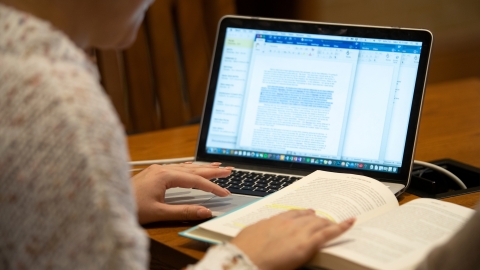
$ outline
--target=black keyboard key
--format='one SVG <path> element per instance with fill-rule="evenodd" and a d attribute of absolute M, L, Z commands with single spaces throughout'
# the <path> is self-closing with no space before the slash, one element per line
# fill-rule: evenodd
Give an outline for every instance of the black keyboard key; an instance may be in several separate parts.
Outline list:
<path fill-rule="evenodd" d="M 257 183 L 266 184 L 270 182 L 270 181 L 262 179 L 259 179 L 255 181 Z"/>
<path fill-rule="evenodd" d="M 267 194 L 272 193 L 283 188 L 300 179 L 301 177 L 280 175 L 276 175 L 268 173 L 264 174 L 255 172 L 235 171 L 234 169 L 229 177 L 225 178 L 219 178 L 212 180 L 212 181 L 229 190 L 233 193 L 247 194 L 259 196 L 264 196 Z"/>
<path fill-rule="evenodd" d="M 244 176 L 249 174 L 248 172 L 236 171 L 234 171 L 236 172 L 231 174 L 235 174 L 233 175 L 240 177 L 244 177 Z"/>
<path fill-rule="evenodd" d="M 269 180 L 269 182 L 268 180 L 269 184 L 274 184 L 278 185 L 282 182 L 275 180 Z"/>
<path fill-rule="evenodd" d="M 229 181 L 227 179 L 219 178 L 221 179 L 217 179 L 213 182 L 218 183 L 226 183 Z"/>
<path fill-rule="evenodd" d="M 240 194 L 251 195 L 258 196 L 262 197 L 267 195 L 269 193 L 259 191 L 251 190 L 236 189 L 232 188 L 227 188 L 231 193 Z"/>
<path fill-rule="evenodd" d="M 233 175 L 231 175 L 225 178 L 226 179 L 231 180 L 240 179 L 242 178 L 238 178 L 240 177 Z"/>

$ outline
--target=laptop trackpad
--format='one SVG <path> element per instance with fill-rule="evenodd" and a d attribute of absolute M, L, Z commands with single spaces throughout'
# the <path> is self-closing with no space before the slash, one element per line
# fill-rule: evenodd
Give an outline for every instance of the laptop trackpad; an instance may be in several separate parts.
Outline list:
<path fill-rule="evenodd" d="M 172 188 L 167 190 L 165 198 L 165 202 L 169 204 L 196 204 L 204 206 L 208 208 L 212 211 L 213 216 L 217 216 L 235 209 L 248 204 L 261 198 L 261 197 L 248 196 L 244 195 L 233 194 L 229 196 L 225 197 L 218 197 L 209 192 L 205 192 L 200 190 L 193 189 L 179 188 Z"/>

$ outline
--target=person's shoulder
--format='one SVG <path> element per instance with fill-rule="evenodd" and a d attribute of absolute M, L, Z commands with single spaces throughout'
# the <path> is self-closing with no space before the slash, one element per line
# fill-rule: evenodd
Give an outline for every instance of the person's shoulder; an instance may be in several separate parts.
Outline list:
<path fill-rule="evenodd" d="M 90 152 L 87 148 L 92 149 L 100 147 L 101 143 L 113 144 L 120 149 L 124 149 L 124 135 L 122 127 L 108 98 L 102 89 L 97 77 L 81 61 L 61 60 L 52 61 L 50 58 L 37 55 L 22 57 L 2 54 L 0 58 L 2 65 L 0 72 L 0 96 L 0 114 L 4 115 L 0 121 L 5 129 L 1 133 L 10 133 L 15 130 L 36 141 L 39 137 L 49 141 L 51 136 L 63 139 L 51 141 L 55 144 L 67 143 L 72 149 L 78 147 L 81 152 Z M 78 138 L 69 142 L 65 138 Z"/>
<path fill-rule="evenodd" d="M 48 106 L 50 112 L 58 110 L 72 110 L 76 108 L 75 104 L 90 106 L 94 105 L 98 99 L 96 94 L 101 94 L 99 83 L 87 72 L 83 69 L 78 67 L 74 64 L 60 61 L 52 62 L 48 58 L 35 55 L 27 57 L 8 55 L 0 55 L 0 60 L 2 64 L 0 71 L 0 79 L 3 83 L 0 86 L 0 91 L 10 106 L 4 108 L 18 110 L 19 108 L 11 105 L 18 105 L 22 107 L 27 107 L 38 112 L 41 107 Z"/>
<path fill-rule="evenodd" d="M 109 107 L 109 102 L 100 84 L 100 80 L 97 68 L 84 51 L 80 48 L 64 33 L 49 22 L 28 14 L 0 4 L 0 25 L 2 29 L 0 33 L 0 78 L 2 83 L 0 91 L 8 93 L 11 98 L 28 96 L 28 101 L 34 105 L 39 105 L 49 101 L 54 103 L 50 110 L 66 109 L 71 112 L 76 109 L 99 107 Z M 71 105 L 82 105 L 77 108 Z M 65 109 L 63 105 L 68 105 Z"/>

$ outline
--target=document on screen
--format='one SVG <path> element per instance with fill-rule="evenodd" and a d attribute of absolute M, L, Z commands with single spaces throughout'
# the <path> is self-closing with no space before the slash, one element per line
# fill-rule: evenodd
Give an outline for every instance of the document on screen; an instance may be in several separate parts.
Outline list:
<path fill-rule="evenodd" d="M 252 52 L 251 64 L 246 86 L 245 99 L 243 103 L 244 116 L 241 120 L 239 128 L 241 134 L 237 142 L 237 147 L 270 151 L 307 153 L 312 152 L 327 156 L 338 156 L 342 133 L 345 125 L 346 111 L 351 94 L 358 55 L 358 50 L 346 50 L 330 48 L 307 48 L 307 53 L 303 55 L 283 53 L 283 47 L 272 53 L 269 47 L 263 49 L 261 45 Z M 297 51 L 292 46 L 289 50 Z"/>

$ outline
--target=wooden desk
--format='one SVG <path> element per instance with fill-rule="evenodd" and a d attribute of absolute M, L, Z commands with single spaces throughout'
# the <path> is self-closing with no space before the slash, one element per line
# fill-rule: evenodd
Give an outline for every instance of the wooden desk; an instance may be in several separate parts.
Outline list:
<path fill-rule="evenodd" d="M 415 159 L 429 161 L 437 159 L 450 158 L 480 168 L 480 77 L 432 85 L 428 86 L 424 103 Z M 199 126 L 195 125 L 130 136 L 128 140 L 132 160 L 160 159 L 190 156 L 194 155 Z M 153 224 L 147 227 L 147 231 L 150 237 L 180 251 L 196 258 L 201 258 L 208 246 L 198 241 L 191 240 L 178 236 L 177 233 L 194 225 L 195 223 L 172 222 L 164 224 Z M 468 207 L 473 207 L 480 197 L 480 192 L 444 199 Z M 416 198 L 416 196 L 409 194 L 404 194 L 399 198 L 401 204 Z"/>

